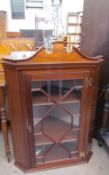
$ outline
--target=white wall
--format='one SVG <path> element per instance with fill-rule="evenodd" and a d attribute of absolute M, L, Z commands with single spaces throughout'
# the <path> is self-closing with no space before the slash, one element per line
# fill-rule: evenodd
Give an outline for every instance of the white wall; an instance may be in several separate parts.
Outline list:
<path fill-rule="evenodd" d="M 10 0 L 2 0 L 0 6 L 0 10 L 8 11 L 7 12 L 7 30 L 10 31 L 19 31 L 21 29 L 35 29 L 35 17 L 36 15 L 40 16 L 44 16 L 48 17 L 50 13 L 49 5 L 51 1 L 52 0 L 44 0 L 45 2 L 45 4 L 48 9 L 45 13 L 41 9 L 37 10 L 39 9 L 26 9 L 25 7 L 25 19 L 12 19 L 11 17 L 10 4 Z M 84 11 L 83 10 L 83 1 L 85 0 L 75 0 L 77 1 L 69 0 L 63 0 L 62 9 L 62 18 L 64 25 L 64 31 L 66 27 L 66 16 L 68 12 Z"/>

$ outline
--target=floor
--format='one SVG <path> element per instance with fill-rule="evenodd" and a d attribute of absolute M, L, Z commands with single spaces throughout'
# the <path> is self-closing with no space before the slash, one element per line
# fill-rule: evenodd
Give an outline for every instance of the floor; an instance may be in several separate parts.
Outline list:
<path fill-rule="evenodd" d="M 66 167 L 62 168 L 55 169 L 44 171 L 37 172 L 33 173 L 26 173 L 26 175 L 109 175 L 109 155 L 104 147 L 98 147 L 97 142 L 96 140 L 93 140 L 93 144 L 92 147 L 93 151 L 93 155 L 91 158 L 91 159 L 88 164 L 79 165 Z M 4 152 L 3 136 L 2 135 L 0 131 L 0 175 L 24 175 L 24 173 L 18 169 L 18 168 L 14 166 L 14 157 L 12 149 L 12 144 L 11 137 L 10 135 L 11 153 L 11 163 L 7 163 Z"/>

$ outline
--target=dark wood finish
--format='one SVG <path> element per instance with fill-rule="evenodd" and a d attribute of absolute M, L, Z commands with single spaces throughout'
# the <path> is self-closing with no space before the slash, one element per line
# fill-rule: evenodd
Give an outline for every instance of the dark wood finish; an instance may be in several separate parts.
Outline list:
<path fill-rule="evenodd" d="M 85 158 L 79 158 L 78 160 L 76 159 L 66 161 L 62 161 L 58 162 L 58 164 L 54 162 L 52 164 L 52 168 L 57 168 L 69 166 L 75 165 L 79 163 L 80 165 L 84 163 L 88 163 L 93 153 L 91 152 L 93 151 L 90 151 L 86 154 Z M 51 169 L 51 164 L 49 163 L 47 163 L 43 165 L 39 165 L 36 170 L 36 168 L 29 169 L 25 169 L 20 163 L 15 163 L 16 166 L 20 169 L 26 173 L 36 172 L 37 169 L 37 171 L 42 170 L 46 170 Z"/>
<path fill-rule="evenodd" d="M 82 29 L 82 35 L 81 46 L 81 50 L 83 51 L 88 55 L 96 55 L 100 54 L 104 55 L 108 54 L 108 45 L 109 41 L 107 35 L 108 37 L 109 31 L 109 22 L 107 19 L 109 18 L 108 9 L 109 5 L 109 1 L 107 0 L 104 2 L 101 0 L 96 0 L 96 3 L 94 0 L 88 1 L 90 0 L 84 0 L 83 18 Z M 94 39 L 92 41 L 92 35 Z"/>
<path fill-rule="evenodd" d="M 98 55 L 99 54 L 104 56 L 104 61 L 101 68 L 100 75 L 100 81 L 98 95 L 97 107 L 96 111 L 95 126 L 95 131 L 96 131 L 101 127 L 102 123 L 102 115 L 104 99 L 104 94 L 103 92 L 106 87 L 108 82 L 109 82 L 109 53 L 108 49 L 109 41 L 108 37 L 109 35 L 109 20 L 108 22 L 109 15 L 108 10 L 109 12 L 109 1 L 107 0 L 105 0 L 105 2 L 101 0 L 84 0 L 83 19 L 82 27 L 81 46 L 80 45 L 81 51 L 82 51 L 86 54 L 92 56 Z M 95 132 L 95 135 L 97 138 L 96 133 L 98 132 Z"/>
<path fill-rule="evenodd" d="M 24 171 L 44 169 L 69 165 L 83 162 L 88 161 L 92 153 L 90 146 L 91 139 L 92 141 L 91 135 L 93 128 L 94 114 L 96 103 L 97 89 L 94 88 L 98 86 L 99 71 L 101 62 L 103 61 L 101 57 L 87 57 L 75 48 L 74 47 L 71 53 L 67 53 L 63 42 L 54 42 L 53 45 L 53 52 L 50 54 L 46 53 L 44 47 L 38 49 L 36 53 L 31 57 L 27 59 L 19 60 L 10 59 L 6 58 L 3 63 L 5 71 L 5 75 L 7 86 L 7 90 L 9 106 L 9 111 L 11 119 L 12 132 L 14 149 L 15 157 L 15 164 Z M 73 79 L 82 80 L 82 90 L 80 86 L 81 92 L 81 103 L 75 96 L 71 98 L 70 93 L 71 89 L 65 94 L 67 98 L 64 100 L 65 97 L 63 96 L 57 100 L 56 96 L 47 94 L 40 86 L 40 90 L 45 94 L 47 98 L 49 97 L 52 102 L 46 104 L 46 101 L 39 98 L 32 103 L 32 92 L 38 91 L 38 88 L 34 89 L 31 88 L 31 83 L 35 81 L 61 81 L 59 80 L 68 81 Z M 65 122 L 61 122 L 61 127 L 59 121 L 53 120 L 45 121 L 50 111 L 56 107 L 54 106 L 60 107 L 60 104 L 64 112 L 70 115 L 72 121 L 72 115 L 67 108 L 63 108 L 62 104 L 66 103 L 67 104 L 72 103 L 80 103 L 80 116 L 79 114 L 80 121 L 79 128 L 74 126 L 73 125 L 73 130 L 74 134 L 72 138 L 69 132 L 71 129 L 71 123 L 70 125 Z M 39 145 L 43 143 L 43 145 L 48 144 L 47 137 L 49 140 L 49 144 L 52 141 L 56 147 L 57 151 L 59 152 L 58 146 L 61 144 L 61 149 L 60 154 L 54 154 L 54 148 L 48 148 L 53 153 L 48 155 L 50 156 L 44 157 L 47 152 L 43 154 L 44 163 L 37 162 L 42 155 L 36 155 L 36 149 L 35 145 Z M 46 113 L 42 115 L 41 123 L 36 126 L 33 122 L 35 119 L 33 115 L 33 106 L 38 104 L 40 106 L 49 105 L 53 105 Z M 61 143 L 71 139 L 76 142 L 78 140 L 77 148 L 73 150 L 73 155 L 71 158 L 71 152 L 66 149 Z M 47 138 L 45 139 L 41 136 L 38 143 L 37 135 L 40 134 L 40 130 L 36 130 L 41 127 L 43 131 L 49 132 L 49 136 L 47 133 L 44 133 Z M 67 130 L 67 137 L 65 137 L 66 133 L 65 133 L 58 138 L 57 132 L 47 131 L 51 128 L 55 128 L 60 131 L 60 133 Z M 66 155 L 65 148 L 67 151 L 68 156 L 64 157 L 64 153 Z M 76 136 L 77 132 L 79 132 L 79 136 L 77 138 Z M 47 123 L 51 123 L 49 127 Z M 16 93 L 13 95 L 12 95 L 14 91 Z M 35 114 L 37 117 L 37 112 Z M 48 127 L 45 129 L 46 125 Z M 75 80 L 73 83 L 75 84 Z"/>
<path fill-rule="evenodd" d="M 102 0 L 98 0 L 94 1 L 95 0 L 88 1 L 90 0 L 84 0 L 84 8 L 82 28 L 81 45 L 81 51 L 88 55 L 93 56 L 100 54 L 104 56 L 104 62 L 102 66 L 100 78 L 100 88 L 102 88 L 109 82 L 109 78 L 108 73 L 109 75 L 109 68 L 108 70 L 109 64 L 109 52 L 108 50 L 109 40 L 107 36 L 109 35 L 109 23 L 108 19 L 109 17 L 108 9 L 109 5 L 109 1 L 107 0 L 104 3 Z M 93 35 L 93 40 L 92 38 Z"/>
<path fill-rule="evenodd" d="M 102 145 L 104 142 L 107 147 L 109 150 L 109 83 L 105 91 L 104 98 L 104 104 L 102 116 L 102 123 L 101 127 L 99 131 L 99 135 L 98 142 L 99 146 L 103 146 Z"/>

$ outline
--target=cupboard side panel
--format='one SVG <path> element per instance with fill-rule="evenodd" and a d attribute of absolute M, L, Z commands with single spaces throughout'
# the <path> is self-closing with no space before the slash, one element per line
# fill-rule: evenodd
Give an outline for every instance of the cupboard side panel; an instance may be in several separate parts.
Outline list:
<path fill-rule="evenodd" d="M 21 103 L 23 116 L 25 116 L 26 123 L 26 127 L 25 129 L 27 134 L 28 148 L 29 149 L 28 152 L 30 161 L 30 165 L 31 167 L 35 167 L 36 163 L 35 150 L 35 146 L 34 133 L 33 116 L 32 101 L 31 84 L 31 80 L 30 76 L 27 75 L 22 73 L 23 72 L 19 72 L 19 81 L 21 86 L 20 90 L 20 94 L 22 94 L 20 98 L 21 98 Z"/>
<path fill-rule="evenodd" d="M 100 96 L 98 96 L 99 89 L 100 77 L 100 73 L 99 75 L 100 70 L 100 66 L 96 67 L 94 70 L 93 69 L 91 73 L 93 78 L 92 94 L 92 101 L 90 109 L 91 109 L 91 115 L 90 130 L 90 137 L 91 139 L 94 135 L 95 133 L 94 129 L 95 131 L 96 129 L 94 125 L 96 120 L 96 111 L 98 110 L 97 105 L 97 101 L 99 101 Z M 99 118 L 100 120 L 100 116 L 98 116 Z"/>
<path fill-rule="evenodd" d="M 90 75 L 90 71 L 86 73 L 84 73 L 83 84 L 82 96 L 81 101 L 81 105 L 80 112 L 81 110 L 80 115 L 81 113 L 80 122 L 80 129 L 79 144 L 79 155 L 81 159 L 84 159 L 86 157 L 87 151 L 85 145 L 85 141 L 87 140 L 87 136 L 89 131 L 89 119 L 87 111 L 88 105 L 89 104 L 88 101 L 88 94 L 90 93 L 89 88 L 87 84 L 88 79 L 89 81 Z"/>
<path fill-rule="evenodd" d="M 19 89 L 22 88 L 21 80 L 20 82 L 19 79 L 20 78 L 18 74 L 13 68 L 14 67 L 10 68 L 7 66 L 5 66 L 5 74 L 7 90 L 8 99 L 9 109 L 9 113 L 11 121 L 12 134 L 14 150 L 15 158 L 16 162 L 14 163 L 19 164 L 20 164 L 25 168 L 30 168 L 30 166 L 32 166 L 30 161 L 29 149 L 28 139 L 27 126 L 27 120 L 25 112 L 24 114 L 25 108 L 25 104 L 23 104 L 21 100 L 21 96 L 25 97 L 24 96 L 24 94 L 19 94 L 21 93 Z"/>
<path fill-rule="evenodd" d="M 86 118 L 84 124 L 85 131 L 84 136 L 85 136 L 84 145 L 84 149 L 85 149 L 87 153 L 91 150 L 92 142 L 93 135 L 94 129 L 95 113 L 96 108 L 97 96 L 98 87 L 99 79 L 99 69 L 100 68 L 99 66 L 91 69 L 90 70 L 91 85 L 88 88 L 87 94 L 88 92 L 87 98 L 87 102 L 86 106 L 87 104 L 86 111 Z"/>

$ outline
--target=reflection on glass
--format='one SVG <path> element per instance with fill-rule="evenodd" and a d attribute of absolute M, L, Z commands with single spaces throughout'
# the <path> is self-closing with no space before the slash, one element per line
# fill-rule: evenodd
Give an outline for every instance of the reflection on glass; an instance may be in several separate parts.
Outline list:
<path fill-rule="evenodd" d="M 49 54 L 53 52 L 53 48 L 52 39 L 51 38 L 48 38 L 44 39 L 44 41 L 46 52 L 47 53 Z"/>
<path fill-rule="evenodd" d="M 53 39 L 53 23 L 52 19 L 49 19 L 45 20 L 45 22 L 43 34 L 44 42 L 46 53 L 50 54 L 51 53 L 53 52 L 53 43 L 52 45 Z"/>
<path fill-rule="evenodd" d="M 32 82 L 32 87 L 33 105 L 34 127 L 35 149 L 36 147 L 36 164 L 47 163 L 45 162 L 54 161 L 58 161 L 72 158 L 73 157 L 78 157 L 78 140 L 80 128 L 80 107 L 81 103 L 82 87 L 82 80 L 78 79 L 73 79 L 75 80 L 67 80 L 49 81 L 51 80 L 44 81 L 40 81 Z"/>

